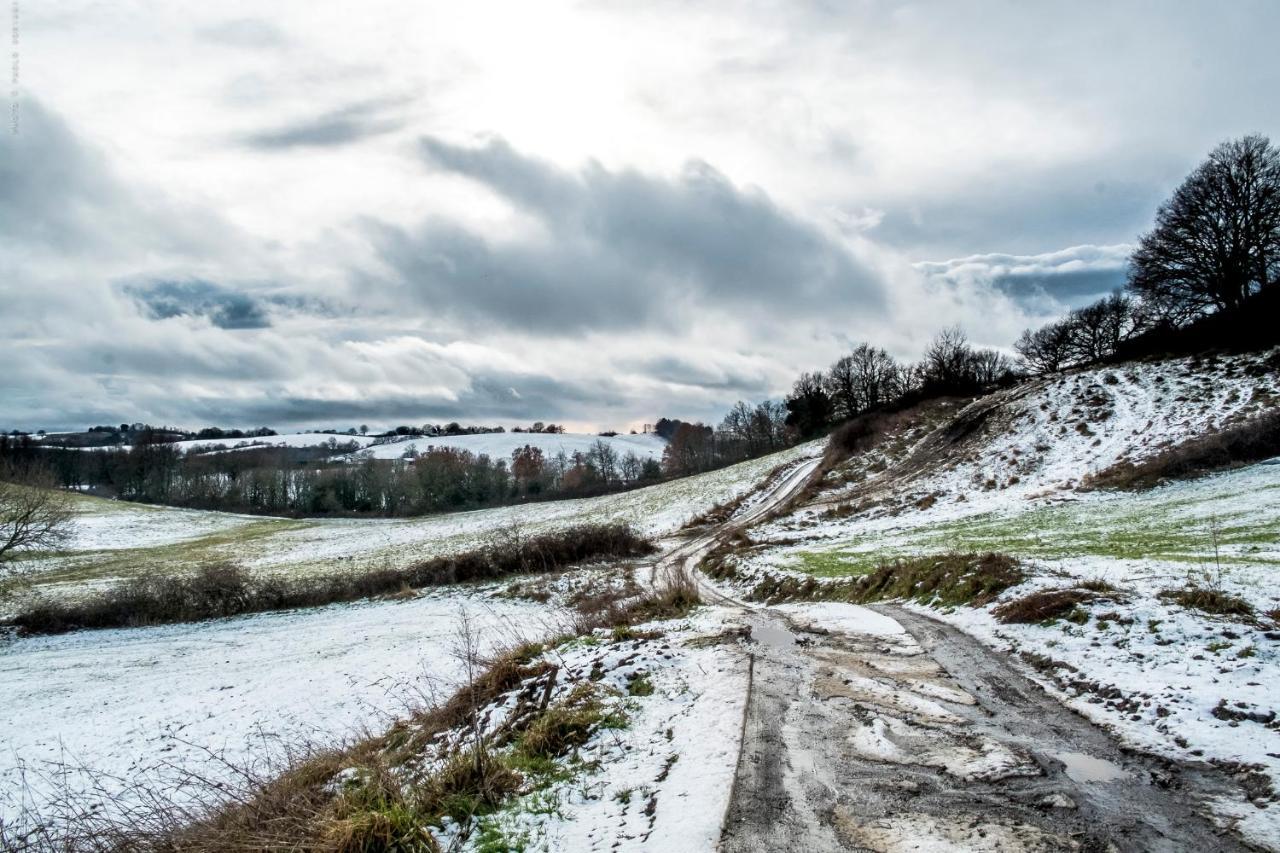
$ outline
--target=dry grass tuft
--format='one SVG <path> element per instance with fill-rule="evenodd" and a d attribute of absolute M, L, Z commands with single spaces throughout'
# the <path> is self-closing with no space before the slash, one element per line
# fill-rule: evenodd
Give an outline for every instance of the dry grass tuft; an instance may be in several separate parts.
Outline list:
<path fill-rule="evenodd" d="M 993 613 L 1001 623 L 1038 623 L 1064 617 L 1078 606 L 1092 600 L 1097 596 L 1093 592 L 1083 589 L 1061 589 L 1039 591 L 1004 603 L 994 608 Z"/>

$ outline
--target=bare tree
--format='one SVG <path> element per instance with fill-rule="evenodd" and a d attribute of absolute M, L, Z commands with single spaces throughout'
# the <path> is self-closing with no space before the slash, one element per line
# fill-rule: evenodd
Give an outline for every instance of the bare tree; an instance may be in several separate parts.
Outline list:
<path fill-rule="evenodd" d="M 945 388 L 951 389 L 971 385 L 974 380 L 973 351 L 969 345 L 967 337 L 959 326 L 952 326 L 939 332 L 927 348 L 923 359 L 927 380 Z"/>
<path fill-rule="evenodd" d="M 824 388 L 838 417 L 845 418 L 853 417 L 862 410 L 864 403 L 859 393 L 858 380 L 858 369 L 853 355 L 845 355 L 834 362 L 823 378 Z"/>
<path fill-rule="evenodd" d="M 1011 360 L 998 350 L 990 349 L 983 349 L 972 352 L 972 366 L 973 376 L 976 382 L 982 385 L 988 385 L 1001 381 L 1015 372 L 1015 365 Z"/>
<path fill-rule="evenodd" d="M 1130 287 L 1172 324 L 1180 324 L 1202 313 L 1236 307 L 1252 294 L 1280 279 L 1280 153 L 1262 135 L 1252 135 L 1220 144 L 1158 210 L 1155 229 L 1143 236 L 1131 259 Z"/>
<path fill-rule="evenodd" d="M 1075 364 L 1086 364 L 1096 362 L 1109 357 L 1115 353 L 1122 342 L 1132 336 L 1137 329 L 1137 314 L 1130 299 L 1122 294 L 1118 293 L 1072 312 L 1065 322 L 1069 329 L 1068 356 Z"/>
<path fill-rule="evenodd" d="M 20 476 L 11 471 L 0 471 L 0 601 L 12 598 L 28 579 L 27 574 L 14 566 L 12 559 L 21 551 L 58 547 L 70 533 L 74 512 L 67 494 L 54 489 L 48 478 L 31 473 Z"/>
<path fill-rule="evenodd" d="M 1065 321 L 1051 323 L 1036 330 L 1026 329 L 1014 346 L 1029 369 L 1038 373 L 1051 373 L 1066 366 L 1069 358 L 1072 333 L 1070 324 Z"/>

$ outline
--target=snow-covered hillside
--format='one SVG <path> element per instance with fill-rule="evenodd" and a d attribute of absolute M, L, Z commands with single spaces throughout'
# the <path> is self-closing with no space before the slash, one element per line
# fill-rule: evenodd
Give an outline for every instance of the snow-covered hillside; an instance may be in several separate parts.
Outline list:
<path fill-rule="evenodd" d="M 562 452 L 569 458 L 576 453 L 586 454 L 597 441 L 608 445 L 621 459 L 631 453 L 641 460 L 650 459 L 660 460 L 667 445 L 666 441 L 655 434 L 605 436 L 575 433 L 489 433 L 469 435 L 420 437 L 406 437 L 402 439 L 370 446 L 364 451 L 376 459 L 399 459 L 411 452 L 425 453 L 432 448 L 447 448 L 467 451 L 475 455 L 487 455 L 492 459 L 509 459 L 514 451 L 527 445 L 539 448 L 548 459 Z"/>
<path fill-rule="evenodd" d="M 1009 554 L 1021 561 L 1028 578 L 986 608 L 923 609 L 1016 656 L 1025 651 L 1029 672 L 1076 709 L 1139 747 L 1182 761 L 1216 761 L 1260 792 L 1253 800 L 1229 799 L 1215 805 L 1215 813 L 1255 839 L 1280 839 L 1280 804 L 1269 791 L 1280 790 L 1280 729 L 1274 684 L 1280 683 L 1280 597 L 1274 580 L 1280 567 L 1280 464 L 1259 463 L 1133 493 L 1083 488 L 1086 478 L 1120 462 L 1143 460 L 1169 447 L 1280 407 L 1280 352 L 1202 360 L 1180 359 L 1083 370 L 1022 385 L 973 402 L 927 409 L 916 421 L 895 422 L 884 441 L 831 470 L 813 499 L 787 515 L 751 531 L 752 546 L 731 557 L 744 592 L 764 573 L 853 578 L 899 556 L 956 552 Z M 992 610 L 1039 590 L 1085 589 L 1084 603 L 1069 618 L 1030 624 L 1001 624 Z M 1250 614 L 1225 617 L 1182 604 L 1169 594 L 1190 586 L 1241 598 Z"/>

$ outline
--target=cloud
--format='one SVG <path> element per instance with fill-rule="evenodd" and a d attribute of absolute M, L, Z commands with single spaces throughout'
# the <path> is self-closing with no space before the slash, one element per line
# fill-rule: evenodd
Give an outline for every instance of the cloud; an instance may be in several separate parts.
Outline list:
<path fill-rule="evenodd" d="M 915 265 L 926 277 L 960 287 L 991 286 L 1019 302 L 1032 303 L 1052 300 L 1066 307 L 1075 307 L 1092 301 L 1123 286 L 1126 280 L 1128 259 L 1133 247 L 1129 243 L 1103 246 L 1078 246 L 1039 255 L 1017 255 L 996 253 L 976 255 L 939 262 L 922 262 Z"/>
<path fill-rule="evenodd" d="M 242 137 L 243 145 L 262 150 L 280 150 L 304 147 L 333 147 L 349 145 L 364 139 L 389 133 L 402 127 L 404 123 L 402 118 L 385 114 L 396 102 L 385 100 L 373 100 L 350 105 L 317 115 L 305 117 L 268 130 L 259 131 Z"/>
<path fill-rule="evenodd" d="M 421 306 L 477 322 L 554 332 L 678 323 L 697 311 L 729 311 L 741 316 L 770 317 L 781 306 L 794 318 L 850 308 L 872 316 L 885 312 L 884 281 L 876 265 L 843 239 L 780 208 L 760 190 L 738 188 L 709 164 L 693 161 L 672 178 L 630 170 L 612 171 L 594 162 L 574 172 L 521 154 L 500 138 L 479 147 L 457 146 L 429 136 L 421 141 L 421 156 L 438 171 L 468 179 L 499 197 L 538 226 L 504 234 L 480 233 L 436 217 L 410 229 L 370 221 L 368 231 L 386 264 L 398 277 L 404 290 Z"/>
<path fill-rule="evenodd" d="M 156 281 L 147 283 L 123 285 L 123 291 L 134 298 L 150 319 L 159 320 L 183 316 L 207 318 L 214 326 L 224 329 L 260 329 L 272 325 L 261 302 L 244 292 L 202 280 Z"/>
<path fill-rule="evenodd" d="M 271 48 L 285 45 L 288 41 L 283 31 L 276 25 L 266 20 L 254 18 L 239 18 L 218 22 L 199 29 L 196 34 L 198 38 L 210 42 L 234 47 L 256 49 Z"/>

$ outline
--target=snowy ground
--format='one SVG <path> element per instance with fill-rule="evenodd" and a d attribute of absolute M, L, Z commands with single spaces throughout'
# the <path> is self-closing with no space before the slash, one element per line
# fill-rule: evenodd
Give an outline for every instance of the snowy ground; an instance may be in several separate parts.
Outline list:
<path fill-rule="evenodd" d="M 629 522 L 648 535 L 665 536 L 718 503 L 730 501 L 752 490 L 773 467 L 822 452 L 821 442 L 811 442 L 788 450 L 708 473 L 614 495 L 588 499 L 549 502 L 410 519 L 321 519 L 293 520 L 156 507 L 90 498 L 77 498 L 80 511 L 74 536 L 64 552 L 57 555 L 36 555 L 24 562 L 37 573 L 47 592 L 73 594 L 94 585 L 142 572 L 179 570 L 210 561 L 231 560 L 265 572 L 300 572 L 331 569 L 337 566 L 396 565 L 479 546 L 498 530 L 516 527 L 525 535 L 590 522 Z"/>
<path fill-rule="evenodd" d="M 460 666 L 453 656 L 460 613 L 465 610 L 487 644 L 507 644 L 517 637 L 540 637 L 557 620 L 556 611 L 531 603 L 450 591 L 409 600 L 347 605 L 156 628 L 86 632 L 0 642 L 0 818 L 13 817 L 25 797 L 40 803 L 61 784 L 53 780 L 66 764 L 93 772 L 73 772 L 63 781 L 73 790 L 85 790 L 95 778 L 110 791 L 127 789 L 131 780 L 170 779 L 182 771 L 227 774 L 224 763 L 259 762 L 302 740 L 331 745 L 366 728 L 378 731 L 407 707 L 450 692 Z"/>
<path fill-rule="evenodd" d="M 557 696 L 566 694 L 574 682 L 589 681 L 621 697 L 627 725 L 599 732 L 576 755 L 577 772 L 566 779 L 518 798 L 483 822 L 491 837 L 500 836 L 506 848 L 545 853 L 556 851 L 715 850 L 733 783 L 747 691 L 748 657 L 738 642 L 720 637 L 726 625 L 740 622 L 739 612 L 708 607 L 688 619 L 636 627 L 642 638 L 616 641 L 603 631 L 585 642 L 578 640 L 547 655 L 561 668 Z M 640 696 L 631 688 L 636 677 L 643 677 L 653 691 Z M 461 848 L 469 851 L 480 850 L 477 832 Z M 657 638 L 642 637 L 647 629 L 657 629 Z"/>

